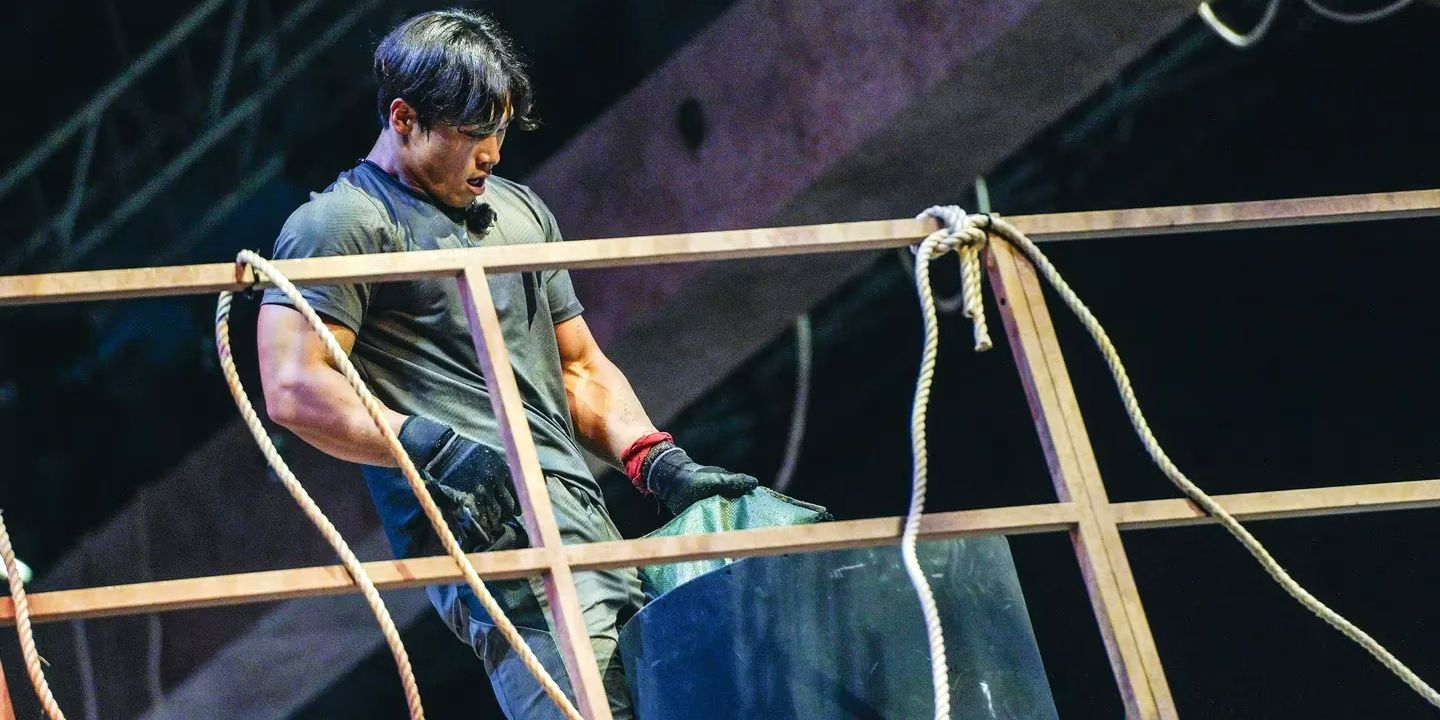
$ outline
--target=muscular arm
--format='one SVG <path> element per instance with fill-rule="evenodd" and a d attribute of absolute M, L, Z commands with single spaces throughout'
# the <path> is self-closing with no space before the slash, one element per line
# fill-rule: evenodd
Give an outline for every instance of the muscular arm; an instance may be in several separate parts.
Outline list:
<path fill-rule="evenodd" d="M 601 351 L 582 317 L 578 316 L 559 324 L 555 327 L 568 401 L 578 434 L 588 449 L 606 462 L 618 466 L 618 457 L 634 441 L 644 435 L 655 432 L 655 428 L 643 409 L 630 384 L 619 369 Z"/>
<path fill-rule="evenodd" d="M 307 442 L 330 455 L 347 461 L 392 467 L 396 465 L 379 431 L 348 381 L 332 364 L 321 341 L 299 312 L 286 305 L 262 305 L 258 321 L 258 354 L 267 410 L 272 420 L 295 433 Z M 326 322 L 348 354 L 353 348 L 357 336 L 344 325 Z M 396 434 L 407 417 L 386 408 L 386 418 Z"/>

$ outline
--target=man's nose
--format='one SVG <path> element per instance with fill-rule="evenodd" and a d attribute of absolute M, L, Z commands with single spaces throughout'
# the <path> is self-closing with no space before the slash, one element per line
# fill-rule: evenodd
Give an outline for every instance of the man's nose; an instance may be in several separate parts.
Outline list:
<path fill-rule="evenodd" d="M 477 166 L 487 170 L 491 167 L 498 164 L 500 160 L 500 144 L 497 136 L 493 135 L 486 138 L 476 145 L 475 158 Z"/>

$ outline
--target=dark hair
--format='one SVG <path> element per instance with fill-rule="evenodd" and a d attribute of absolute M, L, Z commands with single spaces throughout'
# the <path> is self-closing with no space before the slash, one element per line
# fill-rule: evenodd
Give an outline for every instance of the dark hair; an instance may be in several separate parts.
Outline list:
<path fill-rule="evenodd" d="M 415 110 L 420 127 L 426 129 L 437 123 L 461 126 L 478 125 L 484 135 L 499 130 L 507 104 L 511 111 L 511 124 L 529 131 L 538 125 L 532 115 L 532 85 L 507 36 L 487 16 L 463 9 L 426 12 L 404 21 L 381 40 L 374 57 L 374 72 L 379 86 L 378 109 L 382 128 L 388 124 L 390 102 L 399 97 Z"/>

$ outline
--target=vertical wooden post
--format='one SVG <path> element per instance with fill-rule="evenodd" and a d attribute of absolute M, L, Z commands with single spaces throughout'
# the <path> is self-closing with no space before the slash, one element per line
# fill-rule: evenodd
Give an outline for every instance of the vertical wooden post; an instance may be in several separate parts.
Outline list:
<path fill-rule="evenodd" d="M 564 661 L 580 712 L 591 720 L 608 720 L 612 718 L 571 569 L 566 560 L 559 531 L 497 314 L 484 269 L 478 265 L 468 265 L 458 278 L 474 343 L 492 402 L 528 533 L 533 547 L 546 553 L 549 569 L 542 579 L 554 622 L 553 633 Z"/>
<path fill-rule="evenodd" d="M 1045 302 L 1040 281 L 1028 259 L 1002 239 L 990 237 L 987 268 L 1057 493 L 1061 501 L 1076 503 L 1080 521 L 1070 535 L 1128 716 L 1132 720 L 1172 719 L 1178 717 L 1120 537 Z"/>
<path fill-rule="evenodd" d="M 0 665 L 0 720 L 16 720 L 13 706 L 5 677 L 3 665 Z"/>

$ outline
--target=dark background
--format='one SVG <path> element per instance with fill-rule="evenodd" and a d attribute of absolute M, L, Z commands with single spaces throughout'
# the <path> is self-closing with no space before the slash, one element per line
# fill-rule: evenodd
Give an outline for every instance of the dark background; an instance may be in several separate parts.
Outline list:
<path fill-rule="evenodd" d="M 1066 243 L 1044 248 L 1108 329 L 1126 360 L 1154 430 L 1181 468 L 1209 492 L 1221 493 L 1438 477 L 1435 270 L 1440 261 L 1436 219 Z M 1320 20 L 1288 3 L 1271 35 L 1254 50 L 1235 51 L 1194 20 L 988 175 L 993 207 L 1009 215 L 1440 187 L 1440 109 L 1435 105 L 1440 10 L 1423 4 L 1385 22 L 1350 28 Z M 0 433 L 9 467 L 0 486 L 0 507 L 23 509 L 11 533 L 38 571 L 233 413 L 211 360 L 210 300 L 134 302 L 94 323 L 94 305 L 0 311 Z M 1126 533 L 1126 543 L 1177 704 L 1187 718 L 1429 718 L 1434 712 L 1372 659 L 1287 598 L 1222 530 L 1204 527 Z M 913 289 L 898 255 L 886 253 L 867 272 L 814 310 L 814 369 L 806 438 L 791 493 L 851 518 L 902 514 L 908 494 L 908 414 L 921 334 Z M 1380 640 L 1424 677 L 1440 679 L 1432 512 L 1414 511 L 1254 524 L 1254 531 L 1305 586 Z M 493 8 L 532 55 L 547 128 L 506 144 L 507 171 L 520 177 L 725 7 L 716 1 L 681 9 L 632 2 L 627 15 L 580 2 L 535 9 L 502 2 Z M 963 318 L 946 316 L 931 422 L 931 511 L 1049 501 L 1054 497 L 994 305 L 995 351 L 976 356 Z M 1119 718 L 1120 704 L 1068 541 L 1061 534 L 1012 538 L 1016 561 L 1061 718 Z M 669 428 L 697 459 L 770 478 L 781 461 L 794 383 L 793 337 L 786 336 L 759 354 Z M 1053 298 L 1051 308 L 1112 500 L 1175 497 L 1130 432 L 1108 376 L 1084 333 Z M 488 694 L 474 658 L 429 618 L 406 634 L 432 717 L 479 717 L 474 698 Z M 14 73 L 12 95 L 34 99 L 0 159 L 3 168 L 119 65 L 84 61 L 62 82 L 39 72 Z M 367 147 L 374 130 L 367 95 L 321 126 L 287 159 L 286 176 L 298 188 L 315 188 Z M 402 706 L 389 657 L 382 651 L 296 717 L 394 718 Z M 577 82 L 587 47 L 618 35 L 632 51 L 598 82 Z M 610 504 L 627 535 L 642 534 L 660 521 L 645 503 L 615 491 Z M 54 35 L 9 31 L 18 58 L 65 36 L 51 19 Z M 145 9 L 126 7 L 127 22 L 142 26 Z M 156 8 L 156 32 L 176 16 Z M 131 250 L 124 264 L 144 264 L 144 252 Z"/>

